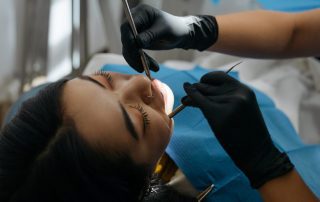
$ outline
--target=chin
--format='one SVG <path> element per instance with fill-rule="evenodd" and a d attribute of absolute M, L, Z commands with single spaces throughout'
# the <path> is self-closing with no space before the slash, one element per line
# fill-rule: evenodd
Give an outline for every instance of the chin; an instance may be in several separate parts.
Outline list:
<path fill-rule="evenodd" d="M 163 97 L 164 105 L 165 112 L 167 115 L 171 113 L 173 109 L 174 101 L 174 96 L 173 92 L 170 87 L 166 84 L 158 80 L 154 80 L 155 83 L 156 81 L 156 85 L 160 91 Z M 173 131 L 173 125 L 174 127 L 173 119 L 170 119 L 169 127 L 170 129 L 170 137 Z"/>
<path fill-rule="evenodd" d="M 174 95 L 170 87 L 166 84 L 162 82 L 161 83 L 161 93 L 162 93 L 164 97 L 165 109 L 166 114 L 170 114 L 172 112 L 174 103 Z"/>
<path fill-rule="evenodd" d="M 172 112 L 174 104 L 174 96 L 173 92 L 169 86 L 167 84 L 163 83 L 162 82 L 163 86 L 163 90 L 165 106 L 165 110 L 166 114 L 170 114 Z M 170 128 L 171 129 L 170 136 L 171 138 L 171 134 L 173 133 L 174 124 L 174 121 L 175 120 L 171 119 L 171 123 Z"/>

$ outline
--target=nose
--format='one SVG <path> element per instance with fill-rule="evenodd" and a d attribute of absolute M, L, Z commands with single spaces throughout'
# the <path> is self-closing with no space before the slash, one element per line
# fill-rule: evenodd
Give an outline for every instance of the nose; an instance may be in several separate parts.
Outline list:
<path fill-rule="evenodd" d="M 138 101 L 136 100 L 142 101 L 146 104 L 150 104 L 152 99 L 152 89 L 152 85 L 150 79 L 142 75 L 135 75 L 128 79 L 127 82 L 122 87 L 120 91 L 122 99 L 134 101 Z"/>

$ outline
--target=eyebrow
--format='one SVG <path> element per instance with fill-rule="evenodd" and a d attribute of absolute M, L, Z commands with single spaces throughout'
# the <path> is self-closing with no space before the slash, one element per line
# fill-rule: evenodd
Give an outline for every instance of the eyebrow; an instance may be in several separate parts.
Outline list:
<path fill-rule="evenodd" d="M 137 133 L 133 123 L 128 113 L 124 107 L 121 103 L 122 102 L 119 102 L 119 106 L 120 106 L 126 127 L 132 137 L 136 140 L 140 139 L 139 138 L 138 133 Z M 89 81 L 99 86 L 99 87 L 106 88 L 106 87 L 96 80 L 91 78 L 91 77 L 84 75 L 82 75 L 77 78 L 84 80 Z"/>

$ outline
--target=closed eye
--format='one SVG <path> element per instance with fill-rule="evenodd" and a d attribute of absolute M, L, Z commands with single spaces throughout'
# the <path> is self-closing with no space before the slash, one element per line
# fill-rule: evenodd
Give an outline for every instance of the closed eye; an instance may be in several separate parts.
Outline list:
<path fill-rule="evenodd" d="M 110 73 L 105 71 L 99 70 L 100 71 L 96 71 L 93 75 L 103 76 L 105 79 L 106 77 L 106 79 L 110 85 L 110 87 L 113 81 L 112 77 Z"/>
<path fill-rule="evenodd" d="M 130 107 L 135 109 L 139 111 L 141 113 L 143 120 L 143 131 L 144 133 L 147 127 L 150 123 L 149 115 L 148 114 L 140 104 L 136 104 L 138 105 L 130 105 Z"/>

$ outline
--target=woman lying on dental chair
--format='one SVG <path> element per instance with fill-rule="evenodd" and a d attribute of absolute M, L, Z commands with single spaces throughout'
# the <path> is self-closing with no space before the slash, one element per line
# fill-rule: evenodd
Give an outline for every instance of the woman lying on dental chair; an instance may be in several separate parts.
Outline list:
<path fill-rule="evenodd" d="M 213 183 L 216 187 L 207 197 L 208 201 L 260 201 L 260 199 L 278 201 L 316 201 L 315 197 L 303 181 L 293 166 L 300 166 L 298 159 L 289 159 L 285 151 L 300 147 L 299 140 L 287 119 L 265 95 L 249 88 L 235 79 L 236 73 L 229 76 L 221 72 L 209 72 L 200 68 L 185 72 L 176 71 L 163 67 L 152 76 L 162 81 L 151 81 L 140 75 L 121 74 L 134 72 L 125 66 L 107 65 L 95 74 L 71 79 L 64 79 L 48 85 L 36 96 L 25 102 L 16 116 L 6 124 L 1 132 L 0 147 L 0 201 L 196 201 L 195 197 L 187 196 L 187 193 L 177 193 L 172 187 L 162 186 L 153 178 L 152 174 L 159 159 L 165 151 L 187 177 L 194 188 L 201 192 Z M 171 41 L 172 47 L 184 48 L 178 45 L 185 40 L 192 42 L 202 50 L 217 40 L 216 21 L 211 17 L 204 17 L 196 30 L 195 38 L 176 37 L 180 42 Z M 141 71 L 141 66 L 135 55 L 136 46 L 128 32 L 128 25 L 124 24 L 122 28 L 124 55 L 131 65 Z M 200 108 L 201 112 L 190 107 L 175 117 L 175 131 L 173 121 L 167 117 L 173 97 L 164 83 L 168 84 L 175 94 L 176 105 L 185 94 L 189 96 L 183 100 L 185 105 Z M 134 16 L 147 12 L 162 12 L 144 6 L 137 9 Z M 184 93 L 181 86 L 185 82 L 195 83 L 184 85 Z M 186 47 L 198 49 L 190 43 Z M 128 56 L 131 49 L 133 57 Z M 259 193 L 254 188 L 258 188 Z"/>
<path fill-rule="evenodd" d="M 140 199 L 146 201 L 196 201 L 197 192 L 179 194 L 173 190 L 182 190 L 171 181 L 169 187 L 161 186 L 152 174 L 157 162 L 167 147 L 167 156 L 173 160 L 192 184 L 191 189 L 202 191 L 212 184 L 216 186 L 206 198 L 210 201 L 233 201 L 238 199 L 244 201 L 260 201 L 261 197 L 258 192 L 251 188 L 246 177 L 237 168 L 221 147 L 200 111 L 188 108 L 175 117 L 175 130 L 173 131 L 173 123 L 166 114 L 171 110 L 173 98 L 167 85 L 157 80 L 152 81 L 141 75 L 121 74 L 134 72 L 126 66 L 107 65 L 95 74 L 79 77 L 71 80 L 65 79 L 49 85 L 36 96 L 24 103 L 19 113 L 3 129 L 0 142 L 1 178 L 0 185 L 1 201 L 63 201 L 134 201 Z M 199 87 L 205 90 L 221 93 L 220 99 L 230 103 L 226 105 L 220 103 L 215 109 L 219 110 L 216 121 L 222 133 L 227 134 L 224 140 L 229 145 L 235 142 L 237 151 L 233 156 L 244 155 L 261 173 L 254 174 L 246 173 L 256 186 L 266 181 L 265 167 L 277 169 L 269 174 L 276 177 L 278 173 L 289 172 L 285 177 L 264 184 L 269 192 L 278 187 L 283 188 L 282 184 L 293 178 L 298 182 L 299 192 L 308 193 L 304 184 L 296 172 L 292 171 L 292 165 L 286 155 L 281 153 L 273 146 L 251 90 L 236 80 L 222 72 L 206 73 L 206 70 L 199 68 L 189 71 L 176 71 L 163 66 L 158 73 L 153 75 L 169 85 L 175 94 L 176 105 L 185 94 L 180 86 L 186 81 L 195 82 L 199 80 L 211 82 L 209 87 L 199 83 Z M 273 106 L 265 95 L 256 92 L 258 102 L 271 130 L 272 134 L 280 148 L 285 151 L 299 145 L 296 135 L 287 119 Z M 260 161 L 256 162 L 250 149 L 256 149 L 255 154 L 259 155 Z M 196 91 L 187 85 L 187 92 L 192 96 Z M 278 161 L 268 161 L 274 156 L 278 156 Z M 284 137 L 277 139 L 280 133 L 288 133 Z M 167 146 L 172 132 L 173 136 L 168 147 Z M 232 133 L 239 135 L 229 139 Z M 236 125 L 236 132 L 231 132 L 235 129 L 231 125 Z M 238 99 L 242 96 L 247 99 Z"/>

